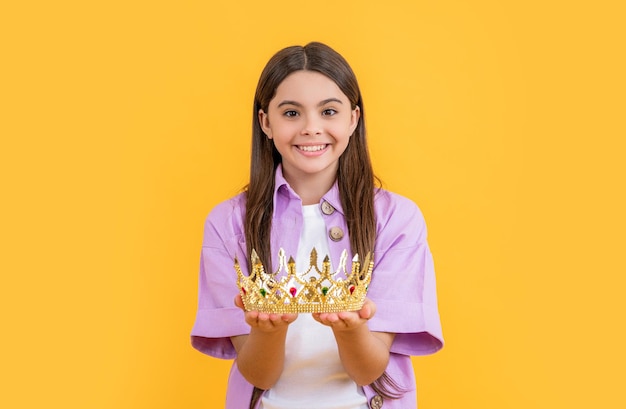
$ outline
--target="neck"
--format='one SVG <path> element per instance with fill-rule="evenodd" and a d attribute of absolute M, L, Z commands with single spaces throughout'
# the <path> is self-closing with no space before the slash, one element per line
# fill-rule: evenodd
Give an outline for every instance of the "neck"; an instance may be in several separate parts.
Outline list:
<path fill-rule="evenodd" d="M 324 194 L 325 194 L 330 190 L 336 179 L 336 169 L 332 173 L 328 171 L 328 174 L 320 173 L 313 175 L 306 175 L 306 177 L 295 177 L 292 175 L 284 174 L 285 178 L 292 188 L 298 195 L 301 199 L 303 205 L 309 205 L 319 203 Z"/>

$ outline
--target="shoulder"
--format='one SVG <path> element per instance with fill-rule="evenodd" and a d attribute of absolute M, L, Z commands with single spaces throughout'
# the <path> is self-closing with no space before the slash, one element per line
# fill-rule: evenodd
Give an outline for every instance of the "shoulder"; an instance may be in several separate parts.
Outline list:
<path fill-rule="evenodd" d="M 245 193 L 241 193 L 233 197 L 220 203 L 213 207 L 206 218 L 204 230 L 204 246 L 209 246 L 212 239 L 218 239 L 224 241 L 243 234 L 243 225 L 245 218 L 245 203 L 246 197 Z"/>
<path fill-rule="evenodd" d="M 374 199 L 376 216 L 379 222 L 388 222 L 394 219 L 411 219 L 417 222 L 424 222 L 423 214 L 418 206 L 415 202 L 408 198 L 393 192 L 382 189 L 377 189 L 375 193 Z"/>
<path fill-rule="evenodd" d="M 426 224 L 422 212 L 416 203 L 412 200 L 399 194 L 382 189 L 377 189 L 374 200 L 375 208 L 378 238 L 388 237 L 391 241 L 400 236 L 411 236 L 418 241 L 425 240 L 426 236 Z"/>
<path fill-rule="evenodd" d="M 208 219 L 216 219 L 227 217 L 233 217 L 239 214 L 245 213 L 246 196 L 245 192 L 243 192 L 222 202 L 213 207 L 208 215 Z"/>

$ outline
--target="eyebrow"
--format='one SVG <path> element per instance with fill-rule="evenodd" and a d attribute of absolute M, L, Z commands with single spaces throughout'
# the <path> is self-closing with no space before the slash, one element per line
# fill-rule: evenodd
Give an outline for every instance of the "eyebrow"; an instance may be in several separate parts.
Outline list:
<path fill-rule="evenodd" d="M 279 109 L 281 106 L 288 105 L 293 105 L 298 107 L 302 107 L 302 104 L 296 101 L 288 100 L 283 100 L 285 101 L 281 101 L 278 105 Z M 317 106 L 319 107 L 327 104 L 331 102 L 336 102 L 343 105 L 342 101 L 336 98 L 329 98 L 320 102 Z"/>

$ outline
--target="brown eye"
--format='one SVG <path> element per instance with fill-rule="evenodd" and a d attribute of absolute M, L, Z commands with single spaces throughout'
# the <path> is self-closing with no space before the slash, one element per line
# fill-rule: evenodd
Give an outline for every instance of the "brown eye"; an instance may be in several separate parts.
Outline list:
<path fill-rule="evenodd" d="M 332 116 L 336 114 L 338 112 L 334 109 L 329 108 L 322 111 L 322 115 L 327 116 Z"/>

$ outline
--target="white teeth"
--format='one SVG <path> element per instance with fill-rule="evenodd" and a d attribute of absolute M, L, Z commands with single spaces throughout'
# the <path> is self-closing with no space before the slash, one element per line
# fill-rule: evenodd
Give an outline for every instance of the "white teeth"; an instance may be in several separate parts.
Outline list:
<path fill-rule="evenodd" d="M 303 151 L 312 152 L 319 151 L 325 148 L 326 145 L 319 145 L 315 146 L 298 146 L 299 149 Z"/>

